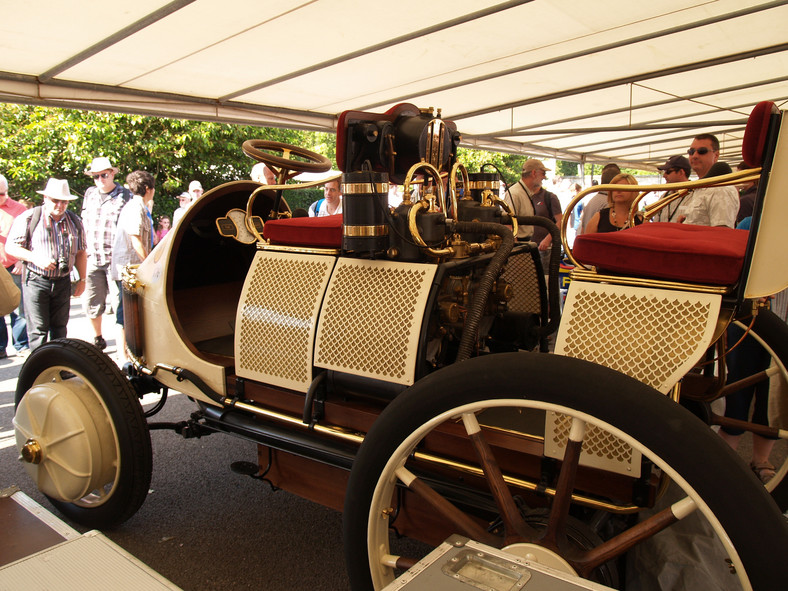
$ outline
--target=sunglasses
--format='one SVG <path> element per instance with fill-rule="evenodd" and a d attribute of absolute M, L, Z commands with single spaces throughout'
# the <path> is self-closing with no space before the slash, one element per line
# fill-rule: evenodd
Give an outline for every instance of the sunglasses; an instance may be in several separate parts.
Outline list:
<path fill-rule="evenodd" d="M 103 173 L 95 174 L 91 175 L 94 180 L 98 180 L 99 178 L 103 179 L 107 179 L 110 175 L 110 173 L 104 172 Z"/>
<path fill-rule="evenodd" d="M 695 154 L 696 152 L 701 155 L 704 155 L 711 151 L 713 151 L 709 148 L 705 147 L 701 147 L 696 149 L 695 148 L 691 148 L 687 150 L 687 154 L 691 156 Z"/>
<path fill-rule="evenodd" d="M 675 168 L 670 168 L 672 169 L 667 169 L 663 171 L 663 175 L 677 173 L 683 169 Z"/>

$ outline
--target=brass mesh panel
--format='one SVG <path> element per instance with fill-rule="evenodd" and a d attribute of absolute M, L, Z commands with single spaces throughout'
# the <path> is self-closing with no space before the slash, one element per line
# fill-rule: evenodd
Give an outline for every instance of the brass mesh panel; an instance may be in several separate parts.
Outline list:
<path fill-rule="evenodd" d="M 721 300 L 719 295 L 705 294 L 573 281 L 570 288 L 555 348 L 556 353 L 591 361 L 630 376 L 664 393 L 700 358 L 710 343 Z M 612 435 L 594 426 L 588 426 L 581 454 L 582 464 L 637 477 L 640 473 L 640 454 Z M 545 452 L 549 457 L 563 458 L 570 424 L 569 417 L 555 413 L 547 413 L 545 429 Z"/>
<path fill-rule="evenodd" d="M 666 382 L 687 359 L 696 353 L 705 336 L 711 309 L 710 301 L 699 300 L 694 293 L 691 297 L 675 296 L 673 292 L 659 292 L 649 296 L 642 293 L 617 293 L 592 285 L 576 290 L 572 313 L 562 319 L 566 324 L 561 354 L 587 360 L 603 365 L 630 376 L 657 389 L 661 389 Z"/>
<path fill-rule="evenodd" d="M 419 336 L 427 298 L 436 269 L 435 265 L 397 263 L 386 261 L 369 261 L 354 259 L 340 259 L 331 280 L 321 314 L 315 356 L 315 365 L 321 367 L 403 384 L 413 384 Z"/>
<path fill-rule="evenodd" d="M 311 381 L 312 349 L 317 313 L 335 258 L 324 256 L 312 256 L 262 252 L 257 255 L 245 285 L 236 325 L 241 328 L 236 333 L 237 370 L 239 376 L 256 379 L 277 385 L 305 391 Z"/>
<path fill-rule="evenodd" d="M 593 425 L 588 425 L 582 447 L 582 452 L 586 457 L 585 465 L 590 463 L 597 464 L 597 462 L 589 462 L 587 458 L 592 457 L 601 460 L 606 464 L 611 462 L 622 466 L 624 471 L 635 476 L 639 476 L 639 466 L 633 469 L 629 468 L 633 458 L 633 449 L 627 444 L 603 430 Z M 550 436 L 550 446 L 556 450 L 562 450 L 557 454 L 552 454 L 562 458 L 571 426 L 571 419 L 566 415 L 549 411 L 546 419 L 553 422 L 554 429 Z"/>
<path fill-rule="evenodd" d="M 541 315 L 541 302 L 538 279 L 536 273 L 536 268 L 531 254 L 526 252 L 512 256 L 508 260 L 502 278 L 512 284 L 513 290 L 513 297 L 508 303 L 509 311 Z"/>

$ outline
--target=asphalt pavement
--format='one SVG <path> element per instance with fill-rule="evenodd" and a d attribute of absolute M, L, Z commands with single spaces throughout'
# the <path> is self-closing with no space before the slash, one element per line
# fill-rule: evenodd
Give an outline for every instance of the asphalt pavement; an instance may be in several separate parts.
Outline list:
<path fill-rule="evenodd" d="M 103 532 L 113 541 L 186 591 L 243 590 L 289 591 L 297 589 L 345 590 L 348 586 L 342 551 L 341 514 L 283 491 L 272 491 L 267 484 L 232 472 L 229 465 L 236 460 L 257 461 L 254 444 L 223 434 L 186 440 L 171 431 L 154 430 L 151 434 L 154 455 L 152 481 L 148 497 L 138 513 L 117 529 Z M 13 348 L 9 347 L 11 355 L 0 361 L 0 489 L 14 485 L 82 533 L 88 530 L 60 516 L 35 486 L 18 459 L 12 422 L 16 379 L 24 359 L 13 355 Z M 186 396 L 173 392 L 156 420 L 174 422 L 186 419 L 196 406 Z M 73 299 L 67 336 L 92 341 L 89 324 L 78 301 Z M 108 344 L 106 352 L 113 356 L 115 350 L 114 315 L 105 315 L 103 332 Z"/>

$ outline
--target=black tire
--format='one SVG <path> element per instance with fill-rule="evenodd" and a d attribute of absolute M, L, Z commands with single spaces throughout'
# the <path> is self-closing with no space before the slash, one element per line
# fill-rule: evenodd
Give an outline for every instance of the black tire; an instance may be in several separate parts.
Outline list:
<path fill-rule="evenodd" d="M 85 477 L 87 491 L 78 498 L 66 499 L 52 492 L 64 488 L 53 485 L 42 491 L 59 511 L 84 527 L 108 529 L 118 525 L 132 517 L 145 500 L 150 485 L 152 470 L 152 450 L 149 432 L 142 408 L 132 387 L 113 361 L 94 346 L 79 340 L 59 339 L 45 344 L 32 352 L 20 371 L 15 395 L 17 442 L 21 450 L 29 431 L 36 432 L 39 415 L 62 412 L 70 414 L 70 409 L 58 404 L 46 404 L 48 410 L 43 411 L 33 406 L 35 397 L 45 389 L 43 396 L 65 401 L 86 416 L 85 409 L 91 408 L 85 430 L 101 432 L 101 450 L 89 448 L 94 472 Z M 49 456 L 45 447 L 41 464 L 27 464 L 28 471 L 37 482 L 58 482 L 55 478 L 39 470 L 54 471 L 58 466 L 46 464 L 48 457 L 54 458 L 59 452 L 53 448 Z M 20 425 L 33 423 L 32 429 L 24 429 Z M 46 433 L 37 433 L 46 442 Z M 32 396 L 26 404 L 25 396 Z M 86 437 L 86 446 L 92 441 Z"/>
<path fill-rule="evenodd" d="M 763 486 L 721 438 L 685 409 L 643 384 L 606 368 L 576 359 L 543 354 L 509 353 L 471 359 L 429 375 L 394 400 L 377 419 L 364 441 L 354 463 L 346 495 L 343 526 L 346 562 L 352 589 L 356 591 L 381 588 L 394 571 L 379 565 L 375 583 L 371 571 L 376 552 L 388 553 L 387 521 L 373 504 L 373 499 L 386 499 L 393 485 L 393 470 L 411 460 L 410 453 L 441 415 L 457 417 L 457 409 L 466 406 L 474 412 L 499 400 L 519 409 L 553 409 L 566 414 L 582 413 L 596 425 L 618 429 L 628 443 L 637 447 L 674 479 L 697 504 L 718 535 L 730 539 L 729 551 L 739 572 L 757 591 L 781 588 L 788 576 L 788 563 L 783 559 L 788 549 L 788 525 Z"/>

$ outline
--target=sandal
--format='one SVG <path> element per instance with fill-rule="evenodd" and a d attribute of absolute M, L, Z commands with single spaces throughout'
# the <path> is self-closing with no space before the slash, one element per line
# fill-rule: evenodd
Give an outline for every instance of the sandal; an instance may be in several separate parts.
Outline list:
<path fill-rule="evenodd" d="M 751 462 L 750 466 L 753 471 L 764 484 L 766 483 L 774 477 L 776 472 L 774 465 L 767 461 L 761 462 Z"/>

